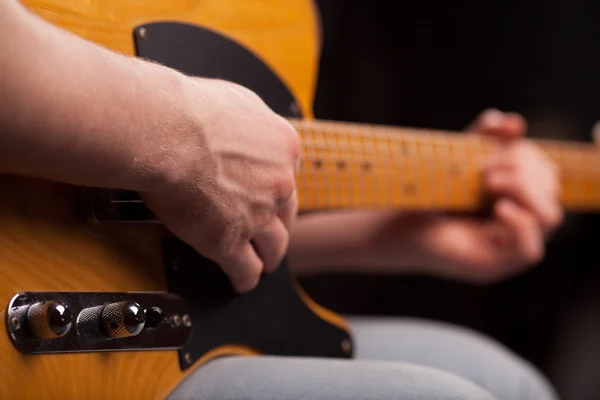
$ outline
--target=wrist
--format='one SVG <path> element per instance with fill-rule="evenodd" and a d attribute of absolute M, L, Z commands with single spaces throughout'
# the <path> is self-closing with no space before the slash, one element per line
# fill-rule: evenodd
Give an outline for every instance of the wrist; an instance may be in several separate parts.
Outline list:
<path fill-rule="evenodd" d="M 403 213 L 396 211 L 384 211 L 373 213 L 373 229 L 369 232 L 364 246 L 365 252 L 363 256 L 359 258 L 363 264 L 363 269 L 393 273 L 411 273 L 428 274 L 437 269 L 444 264 L 445 255 L 441 253 L 436 245 L 435 237 L 442 221 L 435 216 L 418 213 Z"/>
<path fill-rule="evenodd" d="M 132 133 L 133 138 L 128 155 L 128 172 L 123 183 L 130 190 L 145 192 L 163 191 L 180 184 L 188 174 L 190 168 L 201 163 L 205 152 L 202 137 L 204 131 L 198 111 L 202 106 L 194 103 L 195 85 L 193 80 L 177 71 L 159 65 L 136 60 L 145 64 L 143 70 L 144 80 L 160 90 L 152 89 L 152 95 L 150 109 L 137 131 Z"/>
<path fill-rule="evenodd" d="M 439 243 L 440 232 L 444 231 L 444 221 L 437 217 L 411 213 L 402 213 L 392 210 L 347 210 L 333 212 L 312 214 L 299 218 L 295 225 L 289 251 L 290 266 L 299 274 L 348 272 L 361 273 L 413 273 L 437 275 L 439 270 L 443 268 L 450 255 Z"/>

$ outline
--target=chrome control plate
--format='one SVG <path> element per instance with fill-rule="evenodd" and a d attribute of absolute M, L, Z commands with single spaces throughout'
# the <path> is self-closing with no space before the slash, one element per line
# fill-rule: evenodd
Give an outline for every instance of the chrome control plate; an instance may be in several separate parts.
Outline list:
<path fill-rule="evenodd" d="M 23 292 L 15 295 L 8 305 L 6 316 L 7 332 L 11 341 L 18 350 L 27 354 L 110 351 L 145 350 L 166 350 L 179 349 L 186 344 L 191 334 L 192 324 L 186 304 L 180 296 L 164 292 Z M 145 327 L 137 335 L 121 338 L 112 338 L 102 335 L 102 328 L 99 320 L 97 326 L 97 335 L 90 335 L 90 323 L 88 319 L 83 325 L 80 315 L 84 316 L 91 309 L 98 309 L 118 302 L 133 302 L 139 304 L 148 316 Z M 72 326 L 65 335 L 49 339 L 36 337 L 29 328 L 27 311 L 32 305 L 50 301 L 58 302 L 68 307 L 72 316 Z M 92 324 L 92 331 L 97 325 Z"/>

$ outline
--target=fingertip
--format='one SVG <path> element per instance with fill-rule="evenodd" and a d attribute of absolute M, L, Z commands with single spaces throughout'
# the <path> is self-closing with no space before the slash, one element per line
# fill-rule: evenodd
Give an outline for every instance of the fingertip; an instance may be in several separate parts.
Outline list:
<path fill-rule="evenodd" d="M 271 273 L 277 270 L 286 254 L 289 243 L 289 233 L 281 219 L 275 218 L 269 226 L 262 231 L 257 233 L 252 241 L 256 252 L 263 262 L 263 271 L 266 273 Z"/>
<path fill-rule="evenodd" d="M 464 129 L 468 132 L 477 133 L 484 133 L 488 130 L 494 128 L 494 125 L 500 123 L 497 121 L 501 121 L 502 117 L 502 112 L 495 108 L 487 108 L 480 112 L 471 123 Z"/>
<path fill-rule="evenodd" d="M 258 283 L 263 270 L 263 263 L 255 251 L 250 242 L 247 242 L 242 245 L 238 251 L 235 262 L 228 264 L 225 270 L 235 291 L 239 293 L 245 293 L 254 289 Z"/>
<path fill-rule="evenodd" d="M 503 138 L 513 138 L 523 136 L 527 130 L 527 124 L 525 118 L 520 114 L 513 112 L 509 112 L 505 113 L 495 108 L 489 108 L 482 112 L 478 121 L 477 126 L 480 133 Z"/>
<path fill-rule="evenodd" d="M 257 287 L 260 280 L 260 275 L 253 278 L 242 279 L 240 280 L 235 279 L 231 279 L 231 283 L 235 291 L 241 294 L 247 293 L 253 290 Z"/>
<path fill-rule="evenodd" d="M 524 136 L 528 128 L 527 123 L 525 119 L 521 114 L 513 112 L 509 112 L 505 114 L 505 118 L 503 124 L 503 130 L 507 136 Z"/>
<path fill-rule="evenodd" d="M 600 121 L 598 121 L 593 125 L 592 130 L 592 135 L 593 143 L 596 145 L 600 145 Z"/>
<path fill-rule="evenodd" d="M 480 120 L 483 130 L 496 129 L 502 127 L 503 121 L 504 123 L 505 116 L 503 112 L 496 108 L 488 108 L 481 113 Z"/>

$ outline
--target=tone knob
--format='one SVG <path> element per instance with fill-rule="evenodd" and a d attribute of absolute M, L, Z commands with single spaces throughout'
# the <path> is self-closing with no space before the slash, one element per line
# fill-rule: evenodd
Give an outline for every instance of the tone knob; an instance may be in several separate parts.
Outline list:
<path fill-rule="evenodd" d="M 104 334 L 110 338 L 123 338 L 137 335 L 143 330 L 145 323 L 145 311 L 140 305 L 134 302 L 123 301 L 106 305 L 102 311 L 101 318 L 101 328 Z"/>
<path fill-rule="evenodd" d="M 41 339 L 51 339 L 60 337 L 65 335 L 70 331 L 72 324 L 72 316 L 70 310 L 66 304 L 56 301 L 47 301 L 33 304 L 27 309 L 26 322 L 31 334 Z"/>

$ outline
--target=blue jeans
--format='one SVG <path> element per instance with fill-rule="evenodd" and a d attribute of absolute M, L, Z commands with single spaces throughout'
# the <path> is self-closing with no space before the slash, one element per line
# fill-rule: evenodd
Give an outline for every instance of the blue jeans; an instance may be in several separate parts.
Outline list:
<path fill-rule="evenodd" d="M 305 400 L 354 399 L 471 400 L 557 400 L 558 396 L 547 380 L 527 362 L 509 351 L 497 342 L 471 331 L 452 325 L 409 319 L 359 317 L 348 317 L 355 339 L 356 360 L 346 360 L 262 356 L 258 357 L 228 357 L 212 361 L 193 372 L 174 392 L 169 399 L 238 400 Z"/>

